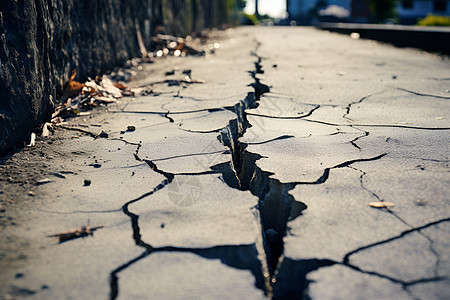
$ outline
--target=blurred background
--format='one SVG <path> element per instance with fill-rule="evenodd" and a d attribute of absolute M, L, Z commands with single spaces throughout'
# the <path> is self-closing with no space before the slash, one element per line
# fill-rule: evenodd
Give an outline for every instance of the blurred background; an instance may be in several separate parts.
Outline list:
<path fill-rule="evenodd" d="M 320 22 L 366 23 L 398 24 L 407 25 L 438 26 L 450 26 L 450 1 L 442 0 L 247 0 L 240 21 L 244 24 L 251 24 L 302 25 L 315 25 Z"/>

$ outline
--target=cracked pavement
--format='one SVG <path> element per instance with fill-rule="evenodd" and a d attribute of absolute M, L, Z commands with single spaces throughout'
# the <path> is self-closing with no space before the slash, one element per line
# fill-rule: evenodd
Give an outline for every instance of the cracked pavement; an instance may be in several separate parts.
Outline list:
<path fill-rule="evenodd" d="M 49 175 L 51 182 L 38 186 L 33 202 L 17 211 L 18 224 L 4 229 L 1 237 L 0 280 L 0 298 L 5 299 L 414 299 L 444 299 L 450 295 L 450 260 L 447 249 L 450 245 L 449 156 L 448 152 L 450 125 L 449 60 L 438 56 L 302 27 L 289 28 L 244 27 L 226 31 L 214 56 L 170 58 L 147 64 L 131 84 L 137 86 L 181 76 L 183 70 L 191 70 L 193 79 L 205 80 L 204 84 L 154 84 L 152 94 L 127 99 L 112 105 L 104 112 L 72 120 L 69 126 L 91 132 L 107 131 L 109 138 L 97 138 L 77 132 L 78 138 L 68 138 L 59 146 L 69 150 L 73 155 L 54 159 L 62 171 L 71 171 L 63 178 Z M 92 236 L 60 243 L 45 236 L 87 224 L 105 226 Z M 393 202 L 395 207 L 373 208 L 369 202 Z M 164 73 L 174 68 L 175 75 L 165 78 Z M 92 185 L 83 186 L 84 179 L 91 179 Z M 137 129 L 124 132 L 130 124 Z M 57 133 L 67 134 L 69 130 L 60 129 Z"/>

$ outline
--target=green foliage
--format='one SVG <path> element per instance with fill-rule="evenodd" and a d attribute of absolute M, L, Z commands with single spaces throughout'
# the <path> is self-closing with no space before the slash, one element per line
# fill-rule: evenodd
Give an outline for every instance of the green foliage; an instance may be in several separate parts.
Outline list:
<path fill-rule="evenodd" d="M 420 20 L 419 21 L 417 24 L 419 26 L 450 26 L 450 16 L 444 16 L 432 15 L 428 15 L 428 16 Z"/>
<path fill-rule="evenodd" d="M 374 15 L 378 22 L 381 22 L 388 19 L 392 19 L 396 18 L 397 14 L 396 11 L 396 7 L 399 1 L 397 0 L 366 0 L 368 3 L 372 13 Z"/>
<path fill-rule="evenodd" d="M 251 15 L 249 14 L 242 13 L 241 18 L 241 24 L 246 25 L 256 25 L 260 24 L 260 22 L 257 16 L 254 14 Z"/>
<path fill-rule="evenodd" d="M 246 0 L 226 0 L 227 8 L 229 12 L 237 11 L 241 11 L 245 8 L 246 4 Z"/>
<path fill-rule="evenodd" d="M 237 6 L 237 7 L 239 10 L 243 10 L 246 6 L 246 0 L 236 0 Z"/>

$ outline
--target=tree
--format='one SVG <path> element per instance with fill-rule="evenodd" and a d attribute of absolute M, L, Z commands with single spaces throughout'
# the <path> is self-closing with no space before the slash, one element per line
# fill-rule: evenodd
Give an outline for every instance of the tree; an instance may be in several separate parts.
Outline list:
<path fill-rule="evenodd" d="M 368 3 L 372 13 L 374 15 L 378 22 L 380 22 L 386 20 L 390 18 L 396 17 L 396 7 L 399 1 L 397 0 L 366 0 Z"/>

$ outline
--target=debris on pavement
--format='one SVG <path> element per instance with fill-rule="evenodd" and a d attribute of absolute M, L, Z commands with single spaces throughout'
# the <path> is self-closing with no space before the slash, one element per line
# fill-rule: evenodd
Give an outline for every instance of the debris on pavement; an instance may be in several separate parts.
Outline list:
<path fill-rule="evenodd" d="M 386 208 L 393 207 L 395 206 L 393 202 L 384 202 L 378 201 L 380 202 L 371 202 L 368 204 L 372 207 L 377 208 Z"/>
<path fill-rule="evenodd" d="M 51 182 L 53 181 L 48 178 L 44 178 L 42 179 L 37 181 L 36 184 L 37 185 L 41 185 L 46 184 Z"/>
<path fill-rule="evenodd" d="M 42 131 L 41 136 L 44 137 L 48 137 L 50 134 L 49 126 L 50 128 L 52 125 L 52 124 L 47 122 L 45 123 L 44 123 L 42 127 Z"/>
<path fill-rule="evenodd" d="M 66 102 L 69 98 L 73 97 L 79 94 L 81 90 L 86 86 L 84 85 L 86 84 L 75 81 L 76 74 L 76 70 L 75 68 L 72 72 L 71 76 L 67 85 L 60 100 L 62 103 Z"/>
<path fill-rule="evenodd" d="M 91 184 L 91 180 L 85 179 L 84 182 L 84 186 L 90 186 Z"/>
<path fill-rule="evenodd" d="M 63 174 L 56 172 L 52 172 L 49 174 L 59 178 L 63 179 L 67 179 L 66 178 Z"/>
<path fill-rule="evenodd" d="M 92 237 L 95 230 L 105 227 L 103 226 L 98 226 L 90 227 L 88 224 L 87 226 L 83 226 L 74 230 L 66 232 L 48 235 L 46 236 L 49 237 L 58 237 L 60 243 L 73 239 L 74 239 L 91 235 Z"/>
<path fill-rule="evenodd" d="M 33 132 L 32 134 L 31 132 L 30 141 L 27 145 L 28 147 L 32 147 L 36 145 L 35 144 L 36 134 Z"/>
<path fill-rule="evenodd" d="M 179 54 L 176 56 L 195 55 L 205 55 L 205 51 L 200 48 L 200 40 L 192 38 L 190 35 L 185 38 L 177 37 L 168 35 L 159 34 L 152 38 L 152 42 L 156 45 L 157 52 L 157 56 L 168 55 L 174 55 L 177 50 Z M 158 51 L 160 51 L 161 55 L 158 55 Z"/>
<path fill-rule="evenodd" d="M 125 131 L 135 131 L 136 130 L 135 126 L 129 125 L 128 127 L 127 125 L 127 130 Z"/>
<path fill-rule="evenodd" d="M 168 76 L 175 75 L 175 69 L 172 69 L 172 70 L 165 72 L 165 76 Z"/>
<path fill-rule="evenodd" d="M 102 132 L 99 134 L 99 137 L 104 138 L 108 138 L 109 135 L 107 135 L 109 134 L 104 131 L 100 131 Z"/>

